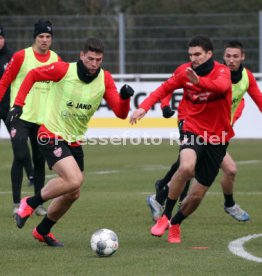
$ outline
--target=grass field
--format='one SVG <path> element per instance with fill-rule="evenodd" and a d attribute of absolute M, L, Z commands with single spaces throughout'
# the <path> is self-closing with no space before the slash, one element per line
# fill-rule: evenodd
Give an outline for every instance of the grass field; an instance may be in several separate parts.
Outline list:
<path fill-rule="evenodd" d="M 17 228 L 11 215 L 12 207 L 10 176 L 10 166 L 12 158 L 11 149 L 9 141 L 0 140 L 0 208 L 1 212 L 0 221 L 0 275 L 231 275 L 262 275 L 262 263 L 247 260 L 232 254 L 227 247 L 230 241 L 249 235 L 262 233 L 262 179 L 261 175 L 262 159 L 262 140 L 232 140 L 229 151 L 238 164 L 238 172 L 235 196 L 236 202 L 249 212 L 251 219 L 248 223 L 241 223 L 236 221 L 223 211 L 223 198 L 219 182 L 221 175 L 219 175 L 198 210 L 182 224 L 182 243 L 178 245 L 166 243 L 167 235 L 160 238 L 152 237 L 149 231 L 152 224 L 150 213 L 145 201 L 146 196 L 154 192 L 154 182 L 163 175 L 177 156 L 178 148 L 165 142 L 158 146 L 138 145 L 114 146 L 110 145 L 104 146 L 84 146 L 85 152 L 85 180 L 80 198 L 66 215 L 53 229 L 53 233 L 65 244 L 65 248 L 51 248 L 34 240 L 30 234 L 41 218 L 34 216 L 29 219 L 23 229 Z M 109 228 L 116 232 L 119 238 L 119 249 L 111 258 L 99 258 L 90 249 L 89 241 L 92 233 L 99 228 Z M 262 259 L 262 237 L 248 241 L 244 246 L 251 254 Z M 32 190 L 25 180 L 23 186 L 23 195 L 32 195 Z M 52 171 L 47 170 L 47 179 L 51 177 Z"/>

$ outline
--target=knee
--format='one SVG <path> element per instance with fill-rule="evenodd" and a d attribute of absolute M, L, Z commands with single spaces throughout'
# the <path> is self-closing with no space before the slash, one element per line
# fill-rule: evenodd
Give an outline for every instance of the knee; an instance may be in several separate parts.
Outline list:
<path fill-rule="evenodd" d="M 23 162 L 28 158 L 30 158 L 30 155 L 29 150 L 27 144 L 27 140 L 21 139 L 11 139 L 12 143 L 12 147 L 13 151 L 14 160 L 21 163 L 25 163 Z"/>
<path fill-rule="evenodd" d="M 237 167 L 235 163 L 232 163 L 232 164 L 224 169 L 224 172 L 227 176 L 231 177 L 231 178 L 236 176 L 237 172 Z"/>
<path fill-rule="evenodd" d="M 27 156 L 27 152 L 23 151 L 16 151 L 14 154 L 14 158 L 17 162 L 22 163 L 24 163 L 27 158 L 28 154 Z"/>
<path fill-rule="evenodd" d="M 70 187 L 71 186 L 73 191 L 76 192 L 79 190 L 80 192 L 80 188 L 83 182 L 83 175 L 80 171 L 76 173 L 75 173 L 72 175 L 70 177 L 68 181 L 70 183 Z"/>
<path fill-rule="evenodd" d="M 74 191 L 65 195 L 65 197 L 67 200 L 68 201 L 73 202 L 77 200 L 80 196 L 80 189 L 81 188 L 77 189 Z"/>
<path fill-rule="evenodd" d="M 33 157 L 33 161 L 34 167 L 44 167 L 45 165 L 45 160 L 43 156 L 42 155 L 38 155 Z"/>
<path fill-rule="evenodd" d="M 190 164 L 181 164 L 178 170 L 179 173 L 185 176 L 189 179 L 193 178 L 194 176 L 194 166 Z"/>

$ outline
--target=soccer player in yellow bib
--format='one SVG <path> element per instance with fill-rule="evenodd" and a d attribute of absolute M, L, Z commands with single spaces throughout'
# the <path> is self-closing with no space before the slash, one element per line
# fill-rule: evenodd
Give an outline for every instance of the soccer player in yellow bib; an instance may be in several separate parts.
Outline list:
<path fill-rule="evenodd" d="M 80 54 L 80 61 L 72 63 L 57 62 L 31 70 L 28 74 L 21 86 L 15 101 L 14 106 L 11 110 L 8 116 L 8 120 L 13 121 L 22 114 L 22 108 L 25 104 L 25 99 L 33 84 L 40 81 L 54 81 L 47 100 L 46 110 L 43 123 L 38 132 L 39 144 L 50 168 L 56 172 L 58 176 L 50 180 L 36 196 L 23 198 L 20 207 L 16 214 L 16 222 L 18 227 L 22 228 L 28 218 L 33 212 L 36 207 L 46 201 L 52 199 L 47 211 L 47 214 L 38 226 L 33 229 L 33 237 L 41 242 L 45 242 L 48 246 L 63 246 L 63 243 L 57 240 L 51 232 L 52 226 L 66 213 L 73 203 L 80 195 L 80 188 L 83 182 L 84 159 L 81 141 L 87 129 L 89 120 L 97 109 L 104 98 L 117 117 L 124 119 L 127 117 L 130 107 L 130 98 L 134 93 L 133 89 L 127 85 L 122 86 L 119 94 L 110 73 L 101 68 L 104 54 L 104 46 L 101 40 L 94 38 L 89 38 L 86 42 Z M 32 93 L 39 94 L 38 90 Z"/>
<path fill-rule="evenodd" d="M 21 201 L 21 190 L 23 175 L 23 168 L 25 164 L 30 156 L 28 145 L 28 139 L 30 140 L 34 170 L 34 191 L 36 195 L 44 185 L 45 179 L 45 161 L 37 143 L 37 131 L 43 120 L 43 116 L 45 111 L 45 102 L 52 82 L 38 82 L 32 87 L 32 91 L 39 91 L 39 93 L 31 93 L 26 102 L 27 103 L 21 118 L 15 122 L 9 130 L 10 132 L 13 151 L 13 162 L 11 172 L 12 187 L 14 206 L 14 212 Z M 62 59 L 57 54 L 50 49 L 53 39 L 53 28 L 51 22 L 44 20 L 40 20 L 35 23 L 33 35 L 34 41 L 30 47 L 17 51 L 12 57 L 0 81 L 0 103 L 7 92 L 8 88 L 11 84 L 10 105 L 12 106 L 20 86 L 26 75 L 30 70 L 39 66 L 46 65 Z M 34 212 L 38 215 L 45 215 L 47 210 L 40 204 Z"/>

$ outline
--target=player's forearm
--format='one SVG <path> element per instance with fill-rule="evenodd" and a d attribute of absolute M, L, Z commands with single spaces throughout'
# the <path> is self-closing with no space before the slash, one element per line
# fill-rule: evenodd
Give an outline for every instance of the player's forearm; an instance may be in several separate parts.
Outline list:
<path fill-rule="evenodd" d="M 125 100 L 121 99 L 120 94 L 119 96 L 118 92 L 114 93 L 108 93 L 108 91 L 105 97 L 104 97 L 107 103 L 110 108 L 115 114 L 118 118 L 125 119 L 128 115 L 130 108 L 130 98 Z"/>
<path fill-rule="evenodd" d="M 14 79 L 15 79 L 16 75 L 11 74 L 11 73 L 10 69 L 9 71 L 6 71 L 3 75 L 0 81 L 0 102 L 1 102 L 6 93 L 8 88 L 11 84 Z"/>
<path fill-rule="evenodd" d="M 174 90 L 180 88 L 180 86 L 175 76 L 173 77 L 172 77 L 166 81 L 148 96 L 139 106 L 141 108 L 142 108 L 147 111 L 156 103 L 162 100 L 163 99 L 170 99 L 172 94 Z"/>
<path fill-rule="evenodd" d="M 0 103 L 2 101 L 3 97 L 4 97 L 8 87 L 5 87 L 5 86 L 1 84 L 1 81 L 0 83 Z"/>
<path fill-rule="evenodd" d="M 170 105 L 170 101 L 172 96 L 171 92 L 168 96 L 162 99 L 161 100 L 161 108 L 166 107 L 164 106 L 169 106 Z"/>
<path fill-rule="evenodd" d="M 216 93 L 223 93 L 227 91 L 230 87 L 232 84 L 230 78 L 226 77 L 221 78 L 213 80 L 203 77 L 199 77 L 199 83 L 195 85 L 197 86 L 213 92 Z"/>
<path fill-rule="evenodd" d="M 118 118 L 125 119 L 127 118 L 130 108 L 130 99 L 124 100 L 120 99 L 121 103 L 118 106 L 118 108 L 114 108 L 112 109 L 114 113 L 115 113 Z"/>

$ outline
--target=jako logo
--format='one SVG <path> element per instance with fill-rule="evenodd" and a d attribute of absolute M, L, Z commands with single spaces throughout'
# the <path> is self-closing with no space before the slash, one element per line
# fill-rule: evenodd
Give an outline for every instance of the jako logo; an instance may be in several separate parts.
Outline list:
<path fill-rule="evenodd" d="M 66 105 L 69 107 L 75 107 L 77 109 L 83 109 L 90 110 L 92 107 L 92 105 L 88 104 L 81 103 L 77 103 L 76 106 L 73 101 L 68 101 Z"/>
<path fill-rule="evenodd" d="M 69 107 L 73 107 L 74 105 L 73 101 L 68 101 L 66 105 Z"/>
<path fill-rule="evenodd" d="M 85 109 L 90 110 L 92 107 L 93 106 L 89 104 L 77 103 L 76 108 L 79 109 Z"/>

